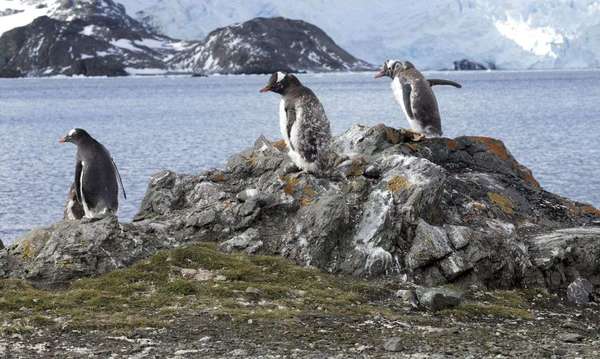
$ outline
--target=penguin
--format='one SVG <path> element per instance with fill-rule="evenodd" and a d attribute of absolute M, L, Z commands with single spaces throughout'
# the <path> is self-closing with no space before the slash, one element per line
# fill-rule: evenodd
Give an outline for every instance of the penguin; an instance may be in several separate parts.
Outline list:
<path fill-rule="evenodd" d="M 438 79 L 433 79 L 427 80 L 420 71 L 417 70 L 413 64 L 407 61 L 387 60 L 384 64 L 380 72 L 375 75 L 375 79 L 386 76 L 393 79 L 391 86 L 395 97 L 397 101 L 401 106 L 413 131 L 420 133 L 428 137 L 437 137 L 443 135 L 437 100 L 431 88 L 436 85 L 450 85 L 459 88 L 463 87 L 454 81 Z"/>
<path fill-rule="evenodd" d="M 329 149 L 331 141 L 331 134 L 330 125 L 322 104 L 312 90 L 302 85 L 296 76 L 279 71 L 273 74 L 265 87 L 260 90 L 261 93 L 272 92 L 282 95 L 279 111 L 281 133 L 288 148 L 288 154 L 294 164 L 300 169 L 315 174 L 323 173 L 329 159 Z"/>
<path fill-rule="evenodd" d="M 107 215 L 116 214 L 118 207 L 118 201 L 119 183 L 122 190 L 123 196 L 126 200 L 126 195 L 119 172 L 108 150 L 91 136 L 84 129 L 74 128 L 69 133 L 58 141 L 62 143 L 74 143 L 77 147 L 74 187 L 75 197 L 78 203 L 82 206 L 84 217 L 88 219 L 102 218 Z M 73 218 L 79 217 L 74 213 Z"/>

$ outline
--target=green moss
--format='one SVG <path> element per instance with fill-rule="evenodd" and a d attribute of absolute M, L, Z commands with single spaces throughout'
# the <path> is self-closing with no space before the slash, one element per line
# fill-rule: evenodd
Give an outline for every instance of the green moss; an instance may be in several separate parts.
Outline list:
<path fill-rule="evenodd" d="M 482 317 L 490 317 L 508 319 L 533 319 L 532 313 L 528 310 L 527 301 L 525 297 L 524 291 L 494 291 L 486 292 L 482 295 L 478 296 L 474 301 L 469 301 L 456 308 L 446 310 L 441 313 L 445 315 L 451 315 L 463 319 Z"/>
<path fill-rule="evenodd" d="M 391 291 L 384 286 L 353 278 L 330 275 L 311 268 L 300 267 L 280 257 L 258 256 L 248 256 L 240 254 L 225 254 L 217 250 L 213 244 L 201 244 L 159 253 L 126 269 L 116 271 L 94 278 L 88 278 L 75 281 L 67 289 L 54 291 L 35 289 L 26 282 L 15 280 L 0 280 L 0 316 L 11 318 L 22 326 L 12 325 L 10 330 L 23 331 L 28 328 L 55 325 L 57 318 L 61 318 L 67 328 L 88 329 L 128 330 L 138 327 L 166 327 L 170 325 L 174 317 L 192 311 L 209 310 L 216 315 L 226 315 L 235 320 L 243 320 L 247 318 L 271 320 L 285 320 L 309 313 L 318 312 L 323 315 L 351 317 L 361 317 L 381 313 L 390 317 L 394 316 L 390 309 L 374 303 L 390 296 Z M 189 268 L 209 270 L 226 278 L 221 280 L 198 281 L 181 276 L 181 268 Z M 257 288 L 259 294 L 245 292 L 248 287 Z"/>

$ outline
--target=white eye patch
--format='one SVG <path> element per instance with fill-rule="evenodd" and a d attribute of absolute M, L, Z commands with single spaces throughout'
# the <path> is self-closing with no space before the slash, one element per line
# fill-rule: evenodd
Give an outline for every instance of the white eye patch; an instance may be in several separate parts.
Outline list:
<path fill-rule="evenodd" d="M 76 133 L 76 129 L 71 129 L 68 134 L 70 136 L 74 135 Z"/>
<path fill-rule="evenodd" d="M 399 60 L 387 60 L 386 62 L 386 66 L 389 68 L 393 68 L 395 64 L 399 62 Z"/>
<path fill-rule="evenodd" d="M 278 71 L 277 74 L 277 83 L 281 82 L 284 79 L 286 75 L 282 72 Z"/>

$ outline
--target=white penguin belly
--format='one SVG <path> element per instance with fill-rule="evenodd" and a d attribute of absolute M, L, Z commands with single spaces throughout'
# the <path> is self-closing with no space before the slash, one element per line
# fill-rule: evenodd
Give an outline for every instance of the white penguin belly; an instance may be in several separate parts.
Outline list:
<path fill-rule="evenodd" d="M 403 87 L 398 77 L 395 77 L 391 85 L 395 99 L 400 105 L 411 128 L 415 131 L 422 133 L 423 129 L 419 122 L 415 120 L 410 117 L 407 110 L 405 106 L 404 98 Z"/>
<path fill-rule="evenodd" d="M 288 147 L 289 150 L 290 146 L 290 141 L 287 132 L 287 115 L 285 109 L 285 103 L 283 99 L 280 102 L 279 114 L 280 120 L 280 130 L 283 138 L 285 142 Z"/>
<path fill-rule="evenodd" d="M 79 185 L 82 204 L 82 205 L 84 212 L 84 216 L 87 218 L 93 218 L 94 216 L 93 212 L 90 210 L 88 205 L 85 199 L 85 197 L 83 189 L 83 180 L 86 166 L 84 161 L 82 161 L 82 167 L 81 174 L 79 180 L 80 181 Z"/>

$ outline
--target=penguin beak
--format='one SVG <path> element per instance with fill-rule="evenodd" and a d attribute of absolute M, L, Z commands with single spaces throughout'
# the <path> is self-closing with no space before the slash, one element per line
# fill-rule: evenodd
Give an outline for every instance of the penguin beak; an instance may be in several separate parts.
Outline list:
<path fill-rule="evenodd" d="M 375 79 L 380 78 L 385 76 L 385 74 L 384 70 L 381 70 L 381 71 L 377 73 L 374 77 Z"/>
<path fill-rule="evenodd" d="M 261 93 L 269 92 L 271 89 L 271 87 L 267 85 L 268 86 L 266 86 L 258 91 Z"/>
<path fill-rule="evenodd" d="M 65 142 L 70 142 L 70 138 L 67 136 L 63 137 L 61 137 L 58 142 L 62 144 L 67 143 Z"/>

